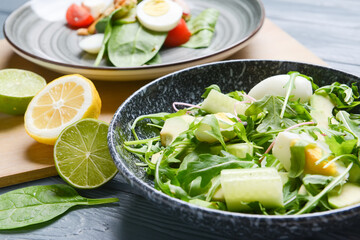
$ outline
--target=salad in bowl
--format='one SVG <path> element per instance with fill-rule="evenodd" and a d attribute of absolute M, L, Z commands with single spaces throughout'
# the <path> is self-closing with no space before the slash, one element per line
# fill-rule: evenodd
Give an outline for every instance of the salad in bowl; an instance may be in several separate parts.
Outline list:
<path fill-rule="evenodd" d="M 124 142 L 123 147 L 140 158 L 147 173 L 154 177 L 155 187 L 169 195 L 205 207 L 223 210 L 269 214 L 299 214 L 344 207 L 360 202 L 360 163 L 358 159 L 360 140 L 359 123 L 360 115 L 348 111 L 360 104 L 358 89 L 355 83 L 349 86 L 337 82 L 320 87 L 315 84 L 312 78 L 295 71 L 284 74 L 272 76 L 261 81 L 248 92 L 238 90 L 224 94 L 217 85 L 208 86 L 202 95 L 203 101 L 196 105 L 179 102 L 172 103 L 175 113 L 157 113 L 140 116 L 133 121 L 132 128 L 135 140 Z M 145 119 L 150 120 L 147 124 L 160 130 L 157 136 L 140 140 L 136 133 L 137 123 Z M 180 105 L 187 108 L 178 109 Z"/>
<path fill-rule="evenodd" d="M 118 109 L 111 122 L 108 134 L 109 149 L 118 168 L 134 189 L 166 212 L 201 228 L 223 234 L 227 237 L 243 237 L 264 239 L 270 235 L 276 239 L 312 236 L 315 232 L 328 233 L 351 228 L 357 221 L 360 209 L 358 194 L 359 185 L 358 174 L 358 84 L 360 78 L 331 68 L 296 62 L 261 60 L 233 60 L 202 65 L 178 71 L 160 78 L 144 86 L 127 99 Z"/>

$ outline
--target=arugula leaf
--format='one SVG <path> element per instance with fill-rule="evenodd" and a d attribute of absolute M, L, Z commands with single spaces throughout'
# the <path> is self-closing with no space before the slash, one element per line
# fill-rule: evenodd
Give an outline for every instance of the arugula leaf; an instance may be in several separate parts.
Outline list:
<path fill-rule="evenodd" d="M 246 205 L 248 206 L 252 209 L 253 213 L 258 214 L 269 215 L 266 208 L 259 202 L 258 201 L 252 202 L 251 202 Z"/>
<path fill-rule="evenodd" d="M 290 178 L 287 183 L 286 182 L 283 188 L 283 195 L 284 207 L 286 208 L 290 207 L 288 205 L 290 200 L 297 196 L 298 192 L 298 188 L 299 189 L 301 185 L 301 181 L 297 178 Z"/>
<path fill-rule="evenodd" d="M 192 199 L 188 201 L 190 202 L 189 203 L 197 205 L 203 207 L 212 209 L 225 210 L 224 207 L 223 203 L 219 202 L 212 202 L 206 201 L 199 199 Z"/>
<path fill-rule="evenodd" d="M 183 162 L 180 166 L 178 171 L 177 178 L 181 184 L 182 188 L 189 192 L 191 189 L 194 180 L 201 178 L 201 179 L 198 185 L 198 192 L 202 192 L 205 193 L 210 187 L 211 180 L 220 174 L 221 170 L 225 169 L 242 168 L 253 168 L 256 164 L 252 160 L 252 159 L 249 155 L 246 159 L 241 159 L 224 151 L 220 152 L 225 156 L 223 157 L 206 153 L 201 153 L 205 151 L 204 145 L 202 145 L 186 157 Z"/>
<path fill-rule="evenodd" d="M 299 73 L 297 72 L 289 72 L 288 75 L 290 75 L 290 79 L 289 80 L 283 87 L 287 89 L 286 94 L 283 105 L 281 110 L 280 117 L 281 118 L 285 117 L 284 116 L 288 101 L 289 100 L 292 89 L 295 89 L 295 80 L 298 75 L 299 77 Z"/>
<path fill-rule="evenodd" d="M 328 145 L 330 149 L 335 155 L 335 156 L 339 156 L 344 154 L 348 154 L 352 153 L 353 150 L 357 143 L 357 140 L 355 139 L 351 139 L 344 141 L 346 140 L 342 137 L 332 136 L 330 137 L 326 136 L 325 139 L 326 144 Z"/>
<path fill-rule="evenodd" d="M 209 94 L 211 90 L 213 90 L 217 91 L 221 93 L 220 87 L 218 85 L 214 84 L 210 85 L 210 86 L 205 88 L 205 91 L 204 94 L 200 97 L 205 99 L 206 97 L 207 99 L 207 97 Z"/>
<path fill-rule="evenodd" d="M 290 170 L 288 176 L 292 178 L 295 178 L 299 176 L 303 173 L 305 164 L 305 148 L 309 143 L 302 140 L 297 140 L 294 145 L 290 147 L 291 155 L 290 162 L 291 160 L 291 165 Z"/>
<path fill-rule="evenodd" d="M 331 99 L 335 104 L 337 108 L 342 109 L 351 109 L 356 106 L 360 104 L 360 101 L 354 101 L 358 99 L 359 99 L 359 95 L 358 88 L 356 84 L 357 83 L 352 83 L 351 87 L 350 87 L 345 84 L 341 84 L 337 82 L 333 83 L 333 84 L 319 88 L 314 92 L 317 93 L 321 94 L 323 93 L 327 93 Z"/>
<path fill-rule="evenodd" d="M 224 139 L 221 133 L 219 123 L 215 116 L 213 114 L 205 116 L 199 123 L 198 126 L 203 125 L 201 124 L 205 125 L 210 126 L 211 129 L 207 131 L 203 131 L 205 132 L 219 141 L 225 150 L 226 150 L 226 145 L 224 141 Z"/>
<path fill-rule="evenodd" d="M 186 112 L 185 108 L 184 110 L 181 110 L 175 113 L 171 113 L 163 112 L 153 114 L 143 115 L 140 116 L 135 119 L 131 127 L 131 130 L 136 140 L 140 140 L 139 139 L 135 131 L 135 128 L 138 122 L 145 119 L 149 119 L 157 121 L 158 123 L 172 117 L 184 115 Z"/>
<path fill-rule="evenodd" d="M 303 183 L 306 189 L 311 195 L 315 195 L 319 193 L 322 189 L 332 181 L 333 181 L 334 177 L 330 176 L 319 175 L 313 174 L 306 174 L 303 179 Z"/>
<path fill-rule="evenodd" d="M 227 94 L 226 95 L 239 101 L 244 101 L 244 96 L 245 92 L 243 91 L 234 91 L 232 92 L 231 92 Z"/>
<path fill-rule="evenodd" d="M 270 154 L 264 154 L 263 157 L 264 157 L 262 161 L 261 162 L 261 167 L 272 167 L 277 169 L 278 170 L 284 167 L 283 166 L 281 163 L 274 155 Z"/>
<path fill-rule="evenodd" d="M 287 117 L 282 119 L 280 118 L 280 114 L 283 103 L 278 97 L 269 95 L 267 95 L 260 100 L 255 102 L 246 109 L 245 115 L 250 116 L 256 116 L 261 113 L 266 112 L 266 115 L 256 129 L 258 132 L 263 133 L 272 130 L 284 129 L 296 124 L 297 123 Z M 285 113 L 291 116 L 296 116 L 296 112 L 287 106 Z"/>
<path fill-rule="evenodd" d="M 336 177 L 328 184 L 326 186 L 321 192 L 314 196 L 309 198 L 309 200 L 302 209 L 301 209 L 295 214 L 298 215 L 310 212 L 316 206 L 323 196 L 324 196 L 330 191 L 342 182 L 344 178 L 348 173 L 353 165 L 353 162 L 349 162 L 351 163 L 347 166 L 346 170 Z"/>
<path fill-rule="evenodd" d="M 109 203 L 118 201 L 118 198 L 96 199 L 89 199 L 81 196 L 70 186 L 63 184 L 55 184 L 57 185 L 37 186 L 32 186 L 8 192 L 0 196 L 0 229 L 13 229 L 48 221 L 62 214 L 70 208 L 77 205 L 93 205 Z"/>
<path fill-rule="evenodd" d="M 300 100 L 296 100 L 298 101 L 292 101 L 288 102 L 288 106 L 293 110 L 296 112 L 296 116 L 292 119 L 298 119 L 302 121 L 311 121 L 312 119 L 311 115 L 310 114 L 310 109 L 308 105 L 300 103 Z"/>
<path fill-rule="evenodd" d="M 355 121 L 351 120 L 349 116 L 350 114 L 344 111 L 340 111 L 336 114 L 336 118 L 345 126 L 348 131 L 354 135 L 357 139 L 357 147 L 360 147 L 360 130 L 359 126 Z"/>

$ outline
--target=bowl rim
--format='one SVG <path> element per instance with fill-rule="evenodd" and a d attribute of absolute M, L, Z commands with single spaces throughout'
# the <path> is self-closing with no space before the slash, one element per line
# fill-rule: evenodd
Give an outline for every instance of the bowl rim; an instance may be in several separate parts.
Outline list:
<path fill-rule="evenodd" d="M 293 64 L 297 64 L 339 72 L 345 76 L 359 79 L 360 84 L 360 77 L 349 73 L 326 66 L 303 62 L 278 60 L 260 59 L 235 59 L 233 60 L 220 61 L 203 64 L 179 70 L 156 79 L 153 81 L 143 86 L 126 99 L 119 107 L 116 111 L 110 123 L 108 133 L 108 143 L 110 151 L 114 161 L 118 167 L 120 172 L 131 185 L 142 191 L 141 193 L 144 197 L 145 192 L 151 192 L 152 199 L 148 199 L 156 203 L 159 200 L 165 200 L 164 203 L 169 206 L 173 206 L 176 204 L 178 208 L 184 207 L 201 212 L 205 216 L 213 216 L 211 217 L 223 216 L 244 219 L 270 220 L 275 221 L 283 220 L 285 221 L 290 220 L 305 221 L 309 219 L 320 218 L 327 216 L 331 216 L 342 213 L 349 213 L 350 215 L 351 210 L 360 209 L 360 203 L 342 208 L 329 210 L 321 212 L 309 213 L 298 215 L 266 215 L 249 213 L 233 212 L 207 208 L 192 204 L 170 196 L 158 190 L 144 182 L 132 173 L 123 163 L 123 161 L 116 149 L 115 143 L 113 140 L 116 121 L 122 110 L 132 99 L 135 96 L 142 92 L 149 87 L 158 84 L 172 76 L 183 72 L 192 71 L 193 69 L 202 68 L 214 65 L 219 65 L 224 64 L 241 62 L 242 63 L 255 62 Z"/>

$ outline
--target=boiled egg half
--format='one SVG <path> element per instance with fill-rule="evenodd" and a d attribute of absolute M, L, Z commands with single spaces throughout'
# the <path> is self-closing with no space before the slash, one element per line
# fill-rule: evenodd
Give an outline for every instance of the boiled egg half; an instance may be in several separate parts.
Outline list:
<path fill-rule="evenodd" d="M 329 155 L 331 152 L 327 144 L 318 140 L 316 141 L 309 135 L 304 133 L 300 134 L 297 134 L 289 132 L 282 132 L 277 135 L 276 141 L 272 150 L 273 155 L 281 162 L 286 170 L 290 172 L 291 166 L 291 151 L 290 149 L 297 141 L 302 140 L 308 142 L 308 145 L 304 148 L 305 158 L 304 174 L 317 174 L 329 176 L 334 176 L 338 175 L 344 171 L 345 167 L 340 164 L 342 163 L 334 162 L 326 166 L 328 162 L 327 160 L 318 163 L 316 162 L 325 156 Z M 327 159 L 331 161 L 331 156 Z"/>
<path fill-rule="evenodd" d="M 182 11 L 183 13 L 182 7 L 178 4 L 170 0 L 145 0 L 138 4 L 137 9 L 137 17 L 141 24 L 145 27 L 151 30 L 160 32 L 164 32 L 169 31 L 176 27 L 182 16 Z"/>
<path fill-rule="evenodd" d="M 256 85 L 249 91 L 248 95 L 258 100 L 262 98 L 266 95 L 272 95 L 285 97 L 287 90 L 285 86 L 290 79 L 290 75 L 286 74 L 282 74 L 280 75 L 276 75 L 265 79 L 260 82 Z M 297 76 L 294 83 L 295 87 L 291 90 L 292 100 L 300 99 L 300 102 L 308 102 L 312 94 L 312 86 L 310 81 L 305 78 L 301 76 Z"/>

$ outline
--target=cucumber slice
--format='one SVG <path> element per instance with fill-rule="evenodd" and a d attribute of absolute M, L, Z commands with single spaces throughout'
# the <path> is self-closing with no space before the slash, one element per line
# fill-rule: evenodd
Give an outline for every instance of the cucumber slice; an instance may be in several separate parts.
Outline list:
<path fill-rule="evenodd" d="M 245 158 L 246 156 L 246 154 L 253 155 L 253 145 L 252 145 L 248 143 L 238 143 L 234 144 L 231 144 L 227 145 L 227 152 L 229 152 L 231 154 L 240 158 Z M 210 152 L 215 155 L 219 154 L 222 149 L 222 146 L 214 146 L 210 148 Z"/>
<path fill-rule="evenodd" d="M 203 102 L 201 106 L 202 109 L 210 113 L 217 113 L 221 112 L 230 113 L 234 114 L 234 106 L 236 109 L 237 114 L 239 114 L 244 115 L 247 108 L 247 104 L 241 102 L 215 90 L 211 90 L 207 97 Z"/>
<path fill-rule="evenodd" d="M 360 203 L 360 185 L 351 183 L 345 183 L 342 188 L 340 195 L 337 191 L 333 191 L 329 192 L 328 197 L 328 201 L 330 205 L 331 206 L 335 208 L 341 208 L 353 205 L 359 203 Z"/>
<path fill-rule="evenodd" d="M 258 201 L 266 208 L 274 208 L 283 206 L 283 194 L 282 190 L 283 186 L 280 175 L 275 168 L 254 168 L 252 169 L 232 169 L 222 170 L 220 180 L 226 203 L 229 211 L 248 211 L 249 207 L 245 204 Z"/>
<path fill-rule="evenodd" d="M 315 121 L 317 122 L 317 126 L 326 128 L 327 130 L 329 127 L 329 118 L 331 119 L 331 123 L 333 124 L 337 124 L 337 122 L 334 118 L 332 112 L 335 106 L 328 95 L 325 95 L 313 94 L 310 99 L 310 104 L 313 109 L 310 112 L 310 114 Z"/>
<path fill-rule="evenodd" d="M 360 183 L 360 167 L 358 165 L 354 164 L 349 172 L 349 176 L 348 181 L 354 183 Z"/>
<path fill-rule="evenodd" d="M 166 120 L 162 129 L 160 133 L 161 142 L 163 146 L 167 146 L 171 144 L 175 138 L 179 136 L 184 131 L 188 130 L 189 126 L 194 120 L 195 118 L 189 115 L 183 115 L 181 116 L 174 117 Z"/>

